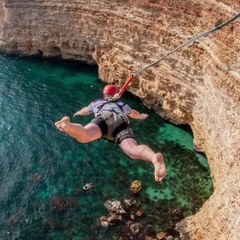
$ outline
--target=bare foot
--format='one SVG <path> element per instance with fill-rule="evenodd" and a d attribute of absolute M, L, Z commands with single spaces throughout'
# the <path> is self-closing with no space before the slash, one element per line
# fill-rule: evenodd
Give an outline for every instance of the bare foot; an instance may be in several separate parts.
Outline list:
<path fill-rule="evenodd" d="M 70 122 L 70 118 L 66 116 L 64 116 L 60 121 L 56 122 L 55 123 L 56 128 L 61 131 L 64 131 L 64 129 L 68 124 Z"/>
<path fill-rule="evenodd" d="M 164 161 L 163 155 L 161 153 L 157 153 L 155 156 L 155 157 L 152 162 L 154 166 L 155 170 L 154 169 L 155 180 L 158 182 L 162 181 L 166 174 L 166 167 Z"/>

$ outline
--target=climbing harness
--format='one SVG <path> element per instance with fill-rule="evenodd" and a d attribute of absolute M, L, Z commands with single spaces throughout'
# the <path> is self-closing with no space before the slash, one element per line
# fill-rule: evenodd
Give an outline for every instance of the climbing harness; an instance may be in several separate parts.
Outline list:
<path fill-rule="evenodd" d="M 112 139 L 114 138 L 116 134 L 115 134 L 117 130 L 118 130 L 120 126 L 123 127 L 121 126 L 127 127 L 129 124 L 129 122 L 126 122 L 125 118 L 123 116 L 125 115 L 114 113 L 116 112 L 110 112 L 106 111 L 108 112 L 102 112 L 102 116 L 106 123 L 108 127 L 108 132 L 103 137 L 107 139 Z"/>
<path fill-rule="evenodd" d="M 208 31 L 198 35 L 194 37 L 183 43 L 171 51 L 166 54 L 162 57 L 158 59 L 150 64 L 139 70 L 133 74 L 132 74 L 119 91 L 116 95 L 115 97 L 116 99 L 120 98 L 123 93 L 129 84 L 133 79 L 135 77 L 147 69 L 154 65 L 158 63 L 182 47 L 198 39 L 206 36 L 215 31 L 220 29 L 224 26 L 230 23 L 240 17 L 240 12 L 228 20 L 218 25 L 214 28 Z"/>
<path fill-rule="evenodd" d="M 94 124 L 98 125 L 101 130 L 103 135 L 102 138 L 112 142 L 118 142 L 120 135 L 119 137 L 117 136 L 121 129 L 125 130 L 129 127 L 130 123 L 129 119 L 125 113 L 130 112 L 131 109 L 127 104 L 117 100 L 111 101 L 113 100 L 105 99 L 99 99 L 94 102 L 90 104 L 91 108 L 94 113 L 95 117 L 91 122 L 96 123 Z M 107 93 L 105 94 L 114 94 L 118 91 L 116 90 L 112 91 L 112 87 L 104 92 L 104 95 L 106 91 Z M 106 85 L 108 86 L 114 86 L 112 85 Z"/>

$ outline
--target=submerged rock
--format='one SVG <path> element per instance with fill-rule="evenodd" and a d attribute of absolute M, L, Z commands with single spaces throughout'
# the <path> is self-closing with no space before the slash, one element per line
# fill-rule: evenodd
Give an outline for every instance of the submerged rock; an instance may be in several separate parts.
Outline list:
<path fill-rule="evenodd" d="M 107 209 L 111 217 L 119 216 L 119 217 L 123 215 L 126 215 L 126 212 L 123 207 L 120 201 L 114 200 L 107 200 L 104 205 Z"/>
<path fill-rule="evenodd" d="M 51 210 L 57 213 L 60 213 L 65 211 L 69 208 L 79 209 L 78 208 L 78 203 L 76 199 L 72 197 L 70 197 L 62 198 L 54 194 L 50 200 L 50 204 Z"/>
<path fill-rule="evenodd" d="M 141 181 L 137 180 L 136 180 L 132 182 L 130 188 L 130 192 L 134 194 L 138 193 L 138 191 L 139 193 L 142 187 L 142 185 Z"/>
<path fill-rule="evenodd" d="M 64 211 L 66 209 L 65 202 L 63 199 L 55 195 L 51 198 L 50 202 L 51 210 L 55 212 L 60 213 Z"/>
<path fill-rule="evenodd" d="M 157 239 L 162 240 L 163 238 L 164 240 L 167 234 L 166 233 L 166 232 L 160 232 L 156 234 Z"/>
<path fill-rule="evenodd" d="M 51 217 L 49 219 L 48 217 L 45 221 L 44 225 L 45 229 L 49 231 L 49 230 L 56 229 L 61 229 L 61 224 L 59 220 L 55 218 Z"/>
<path fill-rule="evenodd" d="M 32 175 L 30 179 L 33 183 L 37 183 L 42 181 L 42 175 L 39 173 L 36 173 L 32 174 Z"/>
<path fill-rule="evenodd" d="M 106 216 L 102 216 L 100 219 L 100 225 L 105 228 L 109 226 L 109 222 L 107 217 Z"/>
<path fill-rule="evenodd" d="M 144 210 L 140 209 L 141 203 L 135 199 L 132 198 L 128 199 L 123 199 L 120 201 L 112 199 L 113 200 L 107 200 L 104 204 L 108 211 L 110 217 L 102 216 L 99 220 L 101 227 L 106 228 L 109 226 L 118 224 L 118 230 L 119 234 L 118 239 L 134 239 L 155 240 L 160 239 L 165 240 L 169 240 L 171 239 L 176 240 L 180 240 L 180 236 L 178 232 L 173 228 L 169 228 L 165 231 L 157 233 L 154 229 L 153 225 L 150 224 L 151 220 L 151 213 L 144 214 Z M 177 214 L 180 212 L 179 209 L 172 210 L 172 214 Z M 159 220 L 154 218 L 152 221 L 155 222 Z"/>
<path fill-rule="evenodd" d="M 141 225 L 143 224 L 138 223 L 134 223 L 132 224 L 131 224 L 129 228 L 132 234 L 134 235 L 138 235 L 138 234 L 143 226 Z"/>

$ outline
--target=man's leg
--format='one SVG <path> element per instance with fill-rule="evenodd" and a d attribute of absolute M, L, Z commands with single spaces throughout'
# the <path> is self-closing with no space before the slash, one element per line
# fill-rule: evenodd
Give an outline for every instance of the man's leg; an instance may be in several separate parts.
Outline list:
<path fill-rule="evenodd" d="M 86 126 L 82 126 L 81 124 L 71 123 L 69 117 L 65 116 L 59 121 L 55 123 L 56 128 L 63 132 L 67 133 L 70 136 L 78 141 L 82 143 L 85 143 L 93 141 L 101 138 L 102 136 L 101 130 L 100 129 L 96 124 L 92 123 L 87 124 Z"/>
<path fill-rule="evenodd" d="M 164 161 L 163 155 L 160 153 L 155 153 L 151 148 L 146 145 L 138 145 L 136 141 L 132 138 L 127 138 L 122 141 L 119 145 L 127 155 L 134 159 L 144 160 L 147 161 L 151 162 L 154 166 L 154 171 L 155 179 L 157 182 L 162 181 L 166 174 L 166 167 Z"/>

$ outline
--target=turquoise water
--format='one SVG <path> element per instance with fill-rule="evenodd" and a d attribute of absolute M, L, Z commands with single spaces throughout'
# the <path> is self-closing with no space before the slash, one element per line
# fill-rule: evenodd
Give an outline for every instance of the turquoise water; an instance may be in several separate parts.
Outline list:
<path fill-rule="evenodd" d="M 153 168 L 150 163 L 130 159 L 115 145 L 102 140 L 87 144 L 81 144 L 55 129 L 54 123 L 64 115 L 71 116 L 79 109 L 97 98 L 101 97 L 101 91 L 104 85 L 98 80 L 97 68 L 74 62 L 48 60 L 9 58 L 0 56 L 0 127 L 1 131 L 0 164 L 0 239 L 117 239 L 122 230 L 119 225 L 104 229 L 99 226 L 98 221 L 101 216 L 108 215 L 104 204 L 107 199 L 118 199 L 134 197 L 141 202 L 145 213 L 143 218 L 139 220 L 144 224 L 151 224 L 157 232 L 164 230 L 173 224 L 176 220 L 171 213 L 174 209 L 182 209 L 183 217 L 196 213 L 212 192 L 212 183 L 206 158 L 193 150 L 193 140 L 191 131 L 186 127 L 177 127 L 163 120 L 157 115 L 142 105 L 138 99 L 129 94 L 125 93 L 122 99 L 141 112 L 148 113 L 150 117 L 144 121 L 132 120 L 132 127 L 139 142 L 147 144 L 156 151 L 160 151 L 164 154 L 167 167 L 167 175 L 164 181 L 160 183 L 155 183 L 153 175 Z M 136 179 L 142 182 L 142 190 L 137 196 L 130 195 L 129 190 L 130 183 Z M 57 212 L 52 208 L 54 196 L 68 203 L 67 207 L 62 212 Z M 92 116 L 71 118 L 73 121 L 85 124 L 90 120 Z M 92 182 L 95 186 L 90 190 L 84 192 L 82 188 L 87 182 Z"/>

